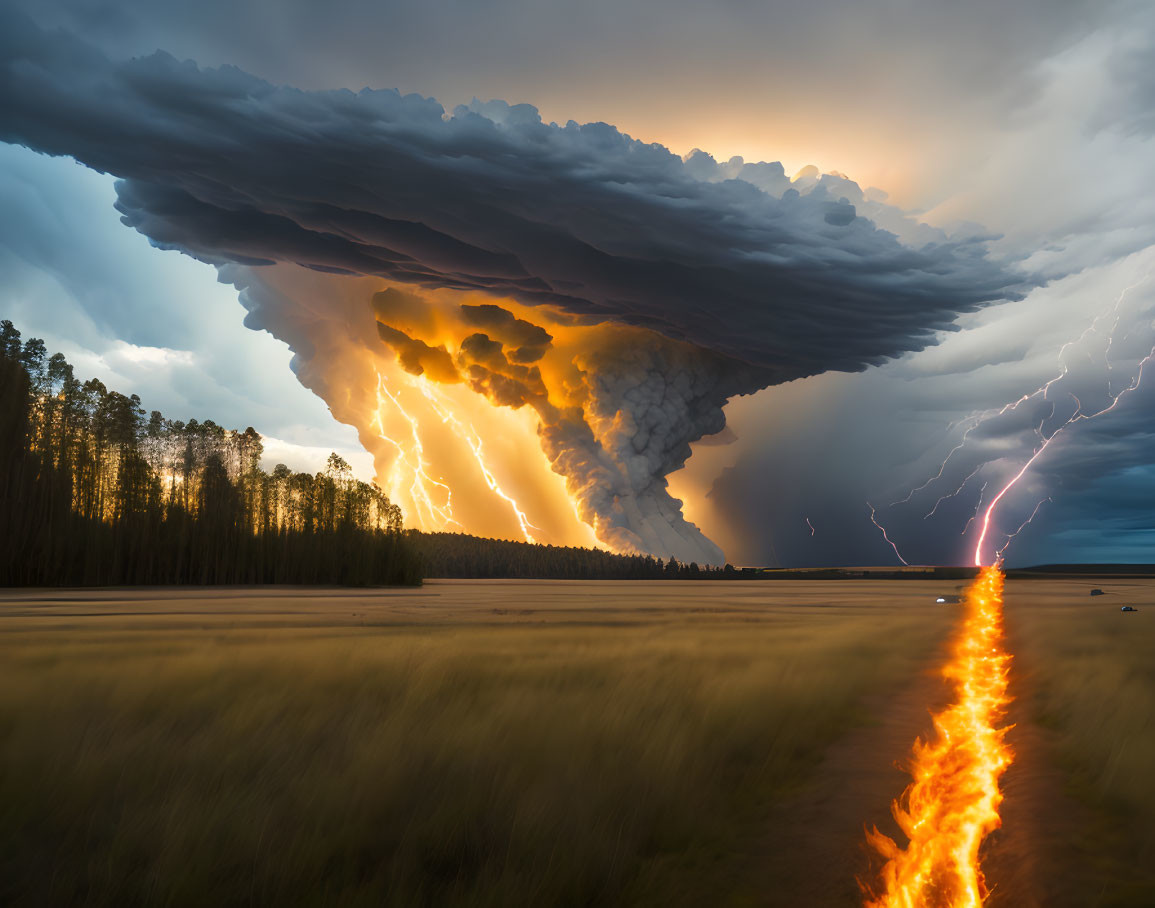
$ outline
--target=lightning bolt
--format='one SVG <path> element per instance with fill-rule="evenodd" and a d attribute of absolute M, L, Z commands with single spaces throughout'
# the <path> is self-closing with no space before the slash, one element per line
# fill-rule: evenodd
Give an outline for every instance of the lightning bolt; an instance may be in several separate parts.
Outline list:
<path fill-rule="evenodd" d="M 954 454 L 964 447 L 971 433 L 982 421 L 982 415 L 973 415 L 957 423 L 951 423 L 952 427 L 963 422 L 975 420 L 973 424 L 966 429 L 960 441 L 948 453 L 942 462 L 937 473 L 932 476 L 919 486 L 910 490 L 906 496 L 887 505 L 888 509 L 895 506 L 909 502 L 915 494 L 925 489 L 942 477 L 945 470 Z"/>
<path fill-rule="evenodd" d="M 449 408 L 448 402 L 444 396 L 436 391 L 425 377 L 421 376 L 416 381 L 417 386 L 444 424 L 451 424 L 461 438 L 467 442 L 488 488 L 510 505 L 514 513 L 525 541 L 531 543 L 537 542 L 529 530 L 539 528 L 533 525 L 513 497 L 503 490 L 484 459 L 482 440 L 472 424 L 468 424 L 468 429 Z"/>
<path fill-rule="evenodd" d="M 1001 562 L 1003 554 L 1009 546 L 1012 540 L 1016 537 L 1031 523 L 1041 507 L 1046 503 L 1053 500 L 1049 496 L 1039 501 L 1030 515 L 1019 527 L 1016 531 L 1008 535 L 1004 544 L 995 554 L 995 562 Z"/>
<path fill-rule="evenodd" d="M 872 506 L 868 500 L 867 506 L 870 510 L 870 520 L 880 531 L 885 541 L 890 545 L 900 562 L 904 565 L 909 565 L 909 563 L 901 554 L 897 546 L 890 538 L 885 528 L 876 518 L 876 509 Z"/>
<path fill-rule="evenodd" d="M 1043 453 L 1058 433 L 1057 432 L 1042 443 L 1016 474 L 1000 490 L 994 497 L 984 513 L 981 523 L 981 529 L 976 544 L 974 556 L 974 562 L 976 566 L 982 566 L 982 549 L 990 526 L 991 520 L 999 502 L 1015 485 Z"/>
<path fill-rule="evenodd" d="M 951 427 L 968 424 L 959 442 L 947 453 L 936 473 L 889 506 L 907 503 L 919 492 L 924 490 L 942 478 L 955 455 L 965 447 L 972 433 L 980 426 L 993 419 L 1015 411 L 1024 404 L 1034 400 L 1045 400 L 1051 403 L 1051 413 L 1034 429 L 1040 442 L 1020 469 L 1001 487 L 983 510 L 982 501 L 985 483 L 975 512 L 961 532 L 965 535 L 976 520 L 980 528 L 974 551 L 974 564 L 983 565 L 983 551 L 999 505 L 1038 461 L 1057 438 L 1081 421 L 1096 419 L 1114 410 L 1125 397 L 1140 386 L 1147 366 L 1155 356 L 1155 345 L 1138 363 L 1134 377 L 1128 385 L 1118 392 L 1113 389 L 1111 352 L 1122 314 L 1123 304 L 1132 292 L 1151 279 L 1151 268 L 1144 275 L 1120 291 L 1111 305 L 1094 317 L 1078 336 L 1064 343 L 1058 352 L 1059 371 L 1035 389 L 999 407 L 980 412 L 955 423 Z M 1049 396 L 1055 385 L 1070 374 L 1067 353 L 1094 334 L 1105 336 L 1106 342 L 1103 357 L 1107 372 L 1107 395 L 1110 403 L 1095 412 L 1086 412 L 1081 401 L 1074 393 L 1067 392 L 1075 404 L 1075 410 L 1056 428 L 1048 434 L 1042 430 L 1047 421 L 1054 418 L 1056 406 Z M 933 516 L 942 502 L 960 494 L 970 480 L 987 465 L 985 461 L 967 476 L 954 490 L 939 498 L 923 519 Z M 1010 542 L 1034 519 L 1043 503 L 1051 499 L 1043 499 L 1022 526 L 1008 537 L 994 557 L 1000 560 Z M 897 548 L 877 519 L 871 506 L 871 519 L 901 559 Z M 1110 327 L 1102 330 L 1108 322 Z"/>
<path fill-rule="evenodd" d="M 383 375 L 377 371 L 378 382 L 376 396 L 377 407 L 371 424 L 375 424 L 380 438 L 394 447 L 398 454 L 391 469 L 389 481 L 390 496 L 395 500 L 399 499 L 399 491 L 404 481 L 401 475 L 402 470 L 407 470 L 410 476 L 409 496 L 415 508 L 417 520 L 427 526 L 436 526 L 442 530 L 451 525 L 462 526 L 453 516 L 452 492 L 448 485 L 429 476 L 417 420 L 405 410 L 400 401 L 388 388 Z M 409 425 L 411 439 L 408 447 L 386 433 L 384 413 L 387 400 Z M 444 504 L 437 504 L 430 487 L 444 491 Z"/>
<path fill-rule="evenodd" d="M 954 497 L 961 493 L 970 480 L 986 465 L 981 463 L 976 469 L 971 472 L 953 491 L 942 496 L 937 500 L 932 508 L 923 518 L 925 520 L 933 516 L 941 503 Z"/>
<path fill-rule="evenodd" d="M 1023 466 L 999 492 L 992 501 L 984 515 L 980 534 L 975 551 L 975 565 L 982 566 L 982 548 L 995 510 L 999 502 L 1016 484 L 1058 436 L 1080 421 L 1095 419 L 1115 409 L 1121 400 L 1140 386 L 1146 367 L 1155 356 L 1155 345 L 1146 356 L 1139 361 L 1136 376 L 1124 389 L 1111 397 L 1111 403 L 1094 413 L 1083 412 L 1081 403 L 1075 413 L 1043 440 L 1042 444 L 1037 448 Z M 1023 526 L 1012 537 L 1020 532 Z M 1006 545 L 998 553 L 1005 550 Z"/>
<path fill-rule="evenodd" d="M 959 535 L 964 536 L 969 529 L 972 523 L 977 519 L 982 507 L 982 503 L 983 497 L 990 482 L 984 482 L 980 490 L 979 497 L 974 512 L 967 521 Z"/>
<path fill-rule="evenodd" d="M 808 517 L 806 517 L 805 521 L 810 530 L 811 537 L 815 536 L 815 529 Z"/>

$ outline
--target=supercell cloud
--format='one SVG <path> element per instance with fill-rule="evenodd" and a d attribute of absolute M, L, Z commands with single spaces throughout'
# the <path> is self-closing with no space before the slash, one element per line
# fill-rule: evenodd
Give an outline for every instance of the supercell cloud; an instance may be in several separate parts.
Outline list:
<path fill-rule="evenodd" d="M 249 322 L 288 340 L 298 300 L 280 291 L 260 293 L 261 265 L 286 265 L 380 280 L 381 291 L 364 303 L 375 324 L 373 343 L 395 355 L 407 371 L 439 381 L 463 381 L 501 405 L 534 407 L 542 447 L 601 539 L 614 546 L 717 563 L 722 553 L 684 519 L 664 480 L 689 457 L 689 442 L 724 429 L 722 406 L 733 395 L 829 370 L 854 371 L 925 346 L 960 313 L 1021 294 L 1024 279 L 990 257 L 980 237 L 955 239 L 915 224 L 839 177 L 807 174 L 792 183 L 777 164 L 719 163 L 699 152 L 684 160 L 660 146 L 637 142 L 607 124 L 544 124 L 534 108 L 495 101 L 445 111 L 435 100 L 388 91 L 302 91 L 270 84 L 234 68 L 202 69 L 162 53 L 128 62 L 113 61 L 71 34 L 43 32 L 27 19 L 0 14 L 0 138 L 116 175 L 122 219 L 162 248 L 175 248 L 217 266 L 245 266 L 244 276 L 231 278 L 261 300 Z M 581 399 L 571 407 L 552 404 L 548 369 L 537 364 L 554 349 L 551 324 L 628 326 L 628 339 L 580 353 Z M 422 295 L 448 291 L 470 296 L 452 316 L 460 328 L 452 352 L 419 326 Z M 549 312 L 547 324 L 476 297 L 481 294 Z M 316 352 L 298 340 L 293 350 L 306 361 Z"/>

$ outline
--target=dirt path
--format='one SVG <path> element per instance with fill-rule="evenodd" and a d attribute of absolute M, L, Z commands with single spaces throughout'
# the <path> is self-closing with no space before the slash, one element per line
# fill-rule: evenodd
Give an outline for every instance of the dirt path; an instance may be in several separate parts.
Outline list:
<path fill-rule="evenodd" d="M 948 656 L 949 638 L 908 687 L 866 705 L 875 722 L 858 727 L 829 750 L 809 783 L 774 812 L 767 835 L 757 904 L 840 908 L 864 903 L 859 881 L 874 882 L 882 860 L 865 844 L 864 830 L 873 825 L 902 842 L 889 807 L 910 780 L 905 769 L 915 737 L 931 734 L 930 714 L 948 704 L 952 694 L 939 672 Z M 1079 824 L 1086 822 L 1085 810 L 1064 793 L 1064 776 L 1055 763 L 1050 733 L 1032 720 L 1029 666 L 1017 662 L 1012 676 L 1009 739 L 1016 759 L 1003 778 L 1003 828 L 989 837 L 983 850 L 983 869 L 992 891 L 989 904 L 993 908 L 1088 908 L 1095 899 L 1070 863 L 1082 861 L 1070 843 L 1077 841 Z M 1008 628 L 1008 652 L 1016 653 L 1013 621 Z"/>
<path fill-rule="evenodd" d="M 908 780 L 904 766 L 915 738 L 931 733 L 930 710 L 941 708 L 951 694 L 937 671 L 947 655 L 945 645 L 906 688 L 867 703 L 866 710 L 876 721 L 857 727 L 828 751 L 808 785 L 774 811 L 765 843 L 766 858 L 760 873 L 762 882 L 758 903 L 773 906 L 861 906 L 863 898 L 859 880 L 873 881 L 881 861 L 866 844 L 865 830 L 874 825 L 892 837 L 900 834 L 890 812 L 891 801 L 902 792 Z"/>
<path fill-rule="evenodd" d="M 1007 650 L 1014 655 L 1010 691 L 1014 699 L 1007 717 L 1013 727 L 1007 736 L 1016 758 L 1001 782 L 1004 799 L 1001 812 L 1004 827 L 990 836 L 984 848 L 983 869 L 992 892 L 988 905 L 995 908 L 1090 908 L 1097 903 L 1090 867 L 1094 860 L 1079 845 L 1087 840 L 1084 831 L 1095 827 L 1095 821 L 1087 807 L 1065 793 L 1066 778 L 1058 762 L 1053 732 L 1037 724 L 1033 715 L 1032 666 L 1024 656 L 1027 648 L 1017 645 L 1023 632 L 1014 619 L 1014 588 L 1008 589 Z"/>

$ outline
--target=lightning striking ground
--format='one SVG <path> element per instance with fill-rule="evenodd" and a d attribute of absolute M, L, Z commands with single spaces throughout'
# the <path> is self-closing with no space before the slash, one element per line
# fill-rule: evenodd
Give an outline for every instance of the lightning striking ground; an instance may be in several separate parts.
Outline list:
<path fill-rule="evenodd" d="M 902 555 L 894 541 L 891 540 L 886 529 L 876 518 L 876 509 L 868 500 L 867 506 L 870 510 L 870 520 L 880 531 L 885 541 L 890 545 L 899 561 L 904 565 L 909 565 L 909 562 Z"/>
<path fill-rule="evenodd" d="M 973 553 L 973 563 L 980 567 L 983 563 L 983 551 L 996 523 L 995 519 L 999 506 L 1057 439 L 1081 421 L 1096 419 L 1114 410 L 1125 397 L 1141 385 L 1146 368 L 1155 356 L 1155 346 L 1137 363 L 1132 380 L 1120 390 L 1114 390 L 1111 353 L 1122 316 L 1123 303 L 1137 289 L 1151 279 L 1150 268 L 1144 275 L 1121 290 L 1110 306 L 1095 316 L 1078 336 L 1065 342 L 1058 351 L 1059 371 L 1036 388 L 1001 406 L 967 417 L 951 426 L 966 425 L 960 439 L 945 456 L 936 472 L 920 485 L 913 488 L 903 497 L 889 504 L 888 508 L 908 503 L 919 493 L 942 479 L 955 456 L 964 449 L 974 432 L 988 421 L 1016 411 L 1026 403 L 1037 400 L 1050 402 L 1051 411 L 1034 430 L 1040 441 L 1025 462 L 999 489 L 984 509 L 982 502 L 987 483 L 983 485 L 975 513 L 962 528 L 963 536 L 976 521 L 979 529 Z M 1069 353 L 1095 334 L 1105 337 L 1103 360 L 1105 366 L 1108 404 L 1093 412 L 1088 412 L 1078 396 L 1068 390 L 1075 408 L 1063 422 L 1048 432 L 1044 432 L 1044 425 L 1055 417 L 1056 405 L 1049 397 L 1058 382 L 1070 375 Z M 943 502 L 959 495 L 971 480 L 993 461 L 985 461 L 977 466 L 951 491 L 939 497 L 923 517 L 924 520 L 934 516 Z M 1005 536 L 995 558 L 1001 558 L 1012 540 L 1031 523 L 1046 499 L 1042 499 L 1016 532 Z M 894 543 L 871 506 L 871 520 L 900 559 L 905 562 Z"/>

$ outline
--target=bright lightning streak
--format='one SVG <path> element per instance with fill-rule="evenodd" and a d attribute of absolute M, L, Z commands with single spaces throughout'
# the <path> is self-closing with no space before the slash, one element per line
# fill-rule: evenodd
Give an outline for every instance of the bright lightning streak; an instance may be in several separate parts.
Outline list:
<path fill-rule="evenodd" d="M 813 525 L 808 517 L 806 517 L 805 521 L 810 530 L 811 537 L 815 536 L 815 529 Z"/>
<path fill-rule="evenodd" d="M 1019 527 L 1016 531 L 1008 535 L 1004 544 L 995 554 L 996 561 L 1001 562 L 1003 554 L 1009 546 L 1012 540 L 1020 534 L 1033 520 L 1042 506 L 1046 503 L 1053 501 L 1049 496 L 1039 501 L 1030 515 Z"/>
<path fill-rule="evenodd" d="M 960 533 L 960 536 L 965 536 L 971 525 L 977 519 L 982 507 L 983 496 L 990 482 L 984 482 L 980 490 L 979 497 L 974 512 L 965 524 L 963 529 Z"/>
<path fill-rule="evenodd" d="M 451 424 L 461 438 L 466 441 L 471 450 L 488 488 L 509 504 L 514 513 L 526 542 L 533 543 L 537 542 L 529 530 L 539 528 L 530 523 L 527 516 L 514 499 L 502 489 L 485 461 L 481 439 L 473 425 L 469 424 L 467 432 L 465 426 L 448 408 L 448 403 L 442 395 L 438 394 L 422 376 L 416 384 L 428 401 L 431 407 L 444 424 Z"/>
<path fill-rule="evenodd" d="M 383 375 L 378 371 L 377 406 L 372 423 L 376 424 L 379 437 L 394 447 L 398 456 L 391 471 L 389 486 L 391 498 L 397 500 L 402 481 L 398 468 L 407 468 L 411 476 L 409 496 L 414 506 L 418 520 L 430 526 L 437 525 L 441 530 L 450 525 L 462 526 L 453 516 L 451 488 L 443 482 L 432 478 L 428 473 L 417 420 L 406 411 L 398 399 L 388 388 Z M 390 402 L 396 410 L 410 426 L 411 443 L 407 453 L 406 446 L 386 433 L 383 413 L 386 400 Z M 429 487 L 435 487 L 444 491 L 445 503 L 438 506 Z"/>
<path fill-rule="evenodd" d="M 983 511 L 981 490 L 975 513 L 963 528 L 962 535 L 966 534 L 972 523 L 978 520 L 980 529 L 974 552 L 974 563 L 981 567 L 983 549 L 999 504 L 1031 468 L 1055 439 L 1079 421 L 1095 419 L 1115 409 L 1124 397 L 1139 387 L 1146 367 L 1155 356 L 1155 347 L 1139 362 L 1135 376 L 1127 386 L 1118 392 L 1113 391 L 1111 352 L 1120 321 L 1123 303 L 1131 292 L 1151 279 L 1149 271 L 1120 292 L 1110 307 L 1096 315 L 1079 336 L 1064 343 L 1058 351 L 1059 371 L 1040 386 L 999 408 L 972 415 L 960 422 L 969 423 L 960 440 L 946 455 L 936 473 L 890 506 L 909 502 L 913 496 L 942 478 L 954 455 L 964 448 L 972 432 L 987 421 L 1017 410 L 1023 404 L 1036 399 L 1047 400 L 1052 388 L 1071 373 L 1066 359 L 1068 351 L 1080 344 L 1093 334 L 1100 334 L 1107 339 L 1103 356 L 1107 369 L 1107 393 L 1110 403 L 1094 413 L 1084 412 L 1083 404 L 1073 392 L 1067 392 L 1077 406 L 1074 412 L 1049 435 L 1043 433 L 1043 425 L 1056 414 L 1053 401 L 1050 415 L 1042 420 L 1035 431 L 1041 442 L 1021 468 L 999 490 Z M 973 476 L 983 468 L 985 462 L 967 476 L 954 491 L 940 497 L 923 519 L 933 516 L 942 502 L 959 494 Z M 1041 502 L 1023 526 L 1010 536 L 995 556 L 1000 557 L 1010 542 L 1037 515 Z M 875 516 L 871 506 L 871 519 L 900 558 L 897 548 Z M 1109 320 L 1110 328 L 1104 332 L 1100 328 Z"/>
<path fill-rule="evenodd" d="M 1045 439 L 1023 466 L 999 492 L 992 500 L 985 513 L 981 525 L 981 530 L 975 549 L 974 560 L 975 566 L 982 566 L 982 548 L 995 510 L 999 502 L 1016 484 L 1056 438 L 1074 424 L 1082 420 L 1092 420 L 1114 410 L 1123 398 L 1140 386 L 1146 367 L 1155 356 L 1155 346 L 1139 363 L 1136 375 L 1129 385 L 1112 397 L 1111 403 L 1094 413 L 1089 414 L 1082 412 L 1081 403 L 1077 411 Z M 1022 531 L 1022 526 L 1012 537 Z M 1000 555 L 1005 548 L 999 550 Z M 1035 513 L 1039 510 L 1036 506 Z"/>
<path fill-rule="evenodd" d="M 940 497 L 935 503 L 931 510 L 924 516 L 924 520 L 932 517 L 943 502 L 959 495 L 972 478 L 986 465 L 981 463 L 976 469 L 971 472 L 954 491 L 948 493 Z"/>
<path fill-rule="evenodd" d="M 903 557 L 895 543 L 889 537 L 886 529 L 876 520 L 876 509 L 872 506 L 868 500 L 867 505 L 870 510 L 870 520 L 881 532 L 884 539 L 891 547 L 899 560 L 904 565 L 909 565 L 909 562 Z"/>
<path fill-rule="evenodd" d="M 1015 485 L 1043 453 L 1058 433 L 1055 433 L 1043 442 L 1010 481 L 1006 483 L 994 497 L 984 513 L 981 523 L 981 528 L 975 548 L 974 561 L 975 566 L 982 566 L 982 549 L 995 510 L 999 502 Z"/>

